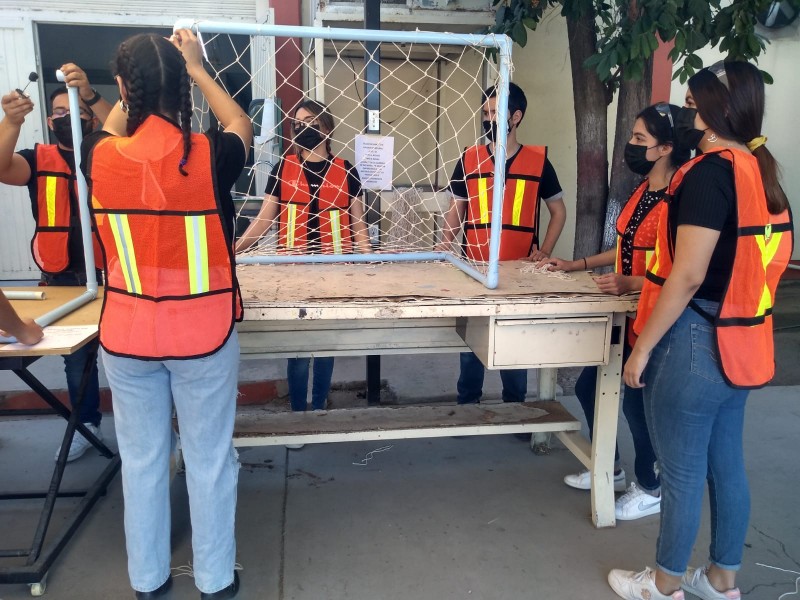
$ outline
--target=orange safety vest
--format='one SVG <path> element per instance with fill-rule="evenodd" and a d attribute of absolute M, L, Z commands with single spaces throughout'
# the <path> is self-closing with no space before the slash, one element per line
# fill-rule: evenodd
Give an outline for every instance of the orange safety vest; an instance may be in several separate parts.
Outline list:
<path fill-rule="evenodd" d="M 663 204 L 662 199 L 652 205 L 644 216 L 633 234 L 632 255 L 630 259 L 630 272 L 623 267 L 622 239 L 634 214 L 640 202 L 648 188 L 649 183 L 646 178 L 634 191 L 623 208 L 616 222 L 617 238 L 615 268 L 615 272 L 628 276 L 645 276 L 647 265 L 655 249 L 659 218 L 660 208 Z M 626 327 L 628 344 L 632 347 L 635 343 L 637 337 L 633 329 L 632 319 L 629 318 Z"/>
<path fill-rule="evenodd" d="M 514 260 L 528 257 L 534 246 L 538 242 L 539 206 L 539 185 L 545 164 L 547 147 L 523 145 L 508 168 L 505 183 L 502 213 L 502 233 L 500 243 L 499 260 Z M 465 225 L 465 253 L 469 259 L 477 261 L 488 261 L 494 169 L 494 161 L 485 145 L 477 145 L 467 149 L 464 154 L 464 173 L 469 195 L 469 201 Z"/>
<path fill-rule="evenodd" d="M 212 354 L 223 346 L 232 332 L 235 320 L 241 320 L 242 306 L 235 269 L 232 243 L 226 234 L 212 167 L 212 149 L 208 137 L 192 133 L 192 148 L 185 169 L 190 175 L 182 176 L 177 168 L 184 152 L 181 131 L 173 124 L 158 116 L 150 115 L 131 137 L 107 137 L 96 143 L 89 160 L 92 212 L 104 251 L 107 282 L 100 323 L 100 344 L 110 353 L 121 356 L 157 360 L 196 358 Z"/>
<path fill-rule="evenodd" d="M 351 198 L 349 192 L 346 167 L 343 160 L 333 156 L 317 194 L 318 217 L 320 246 L 322 254 L 339 254 L 352 252 L 349 205 Z M 291 251 L 304 251 L 308 243 L 308 224 L 313 197 L 301 163 L 297 155 L 291 154 L 284 158 L 279 177 L 280 184 L 279 195 L 280 208 L 279 221 L 279 243 L 283 249 Z"/>
<path fill-rule="evenodd" d="M 36 144 L 34 149 L 36 165 L 36 171 L 33 175 L 36 179 L 37 197 L 30 200 L 36 203 L 37 223 L 31 243 L 32 255 L 38 267 L 45 273 L 54 275 L 65 271 L 70 264 L 69 246 L 70 236 L 81 236 L 78 215 L 73 215 L 72 198 L 77 198 L 76 176 L 66 161 L 61 155 L 57 145 Z M 97 238 L 92 236 L 96 265 L 101 256 Z M 73 216 L 77 224 L 73 225 Z"/>
<path fill-rule="evenodd" d="M 734 262 L 730 277 L 716 314 L 710 315 L 692 302 L 691 306 L 715 326 L 715 338 L 724 378 L 732 387 L 749 389 L 765 386 L 775 374 L 772 313 L 776 288 L 792 254 L 793 230 L 790 211 L 786 210 L 776 216 L 769 213 L 757 159 L 748 152 L 735 149 L 715 149 L 710 152 L 731 161 L 734 174 L 737 214 L 737 236 Z M 664 283 L 671 272 L 675 241 L 671 239 L 668 210 L 661 211 L 656 251 L 649 265 L 638 307 L 635 329 L 639 334 L 653 310 Z M 674 197 L 689 169 L 708 156 L 707 152 L 684 164 L 671 179 L 667 198 Z"/>

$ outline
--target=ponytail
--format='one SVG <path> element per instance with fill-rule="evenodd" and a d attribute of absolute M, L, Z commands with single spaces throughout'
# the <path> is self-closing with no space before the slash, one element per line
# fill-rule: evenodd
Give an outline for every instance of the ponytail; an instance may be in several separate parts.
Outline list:
<path fill-rule="evenodd" d="M 789 206 L 788 199 L 779 182 L 780 172 L 779 165 L 771 153 L 763 143 L 751 151 L 753 155 L 757 160 L 763 184 L 767 202 L 767 208 L 771 214 L 779 214 L 786 210 Z"/>

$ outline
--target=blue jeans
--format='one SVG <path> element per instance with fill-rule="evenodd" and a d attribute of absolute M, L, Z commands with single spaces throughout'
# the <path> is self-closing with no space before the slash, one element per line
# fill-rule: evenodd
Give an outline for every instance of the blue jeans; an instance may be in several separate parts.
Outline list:
<path fill-rule="evenodd" d="M 287 372 L 287 377 L 292 411 L 303 412 L 307 410 L 307 404 L 310 357 L 288 359 Z M 312 396 L 312 410 L 324 410 L 331 384 L 332 375 L 334 367 L 334 357 L 314 357 Z"/>
<path fill-rule="evenodd" d="M 750 497 L 743 459 L 743 427 L 746 398 L 749 392 L 732 388 L 723 379 L 717 354 L 713 327 L 691 308 L 687 308 L 654 349 L 644 373 L 644 398 L 647 420 L 659 462 L 662 488 L 661 519 L 656 558 L 657 566 L 666 573 L 678 576 L 683 574 L 688 565 L 699 527 L 705 484 L 709 488 L 711 527 L 710 562 L 722 568 L 736 571 L 741 563 L 750 510 Z M 701 300 L 697 303 L 708 312 L 715 313 L 716 303 Z"/>
<path fill-rule="evenodd" d="M 100 424 L 102 416 L 99 410 L 100 397 L 97 361 L 97 355 L 92 353 L 99 348 L 99 341 L 95 339 L 71 355 L 65 355 L 64 360 L 67 385 L 71 406 L 75 408 L 77 403 L 80 384 L 87 362 L 92 361 L 91 371 L 82 402 L 79 409 L 79 419 L 81 423 L 90 423 L 96 426 Z M 86 286 L 86 274 L 68 271 L 55 275 L 42 274 L 41 285 L 46 286 Z M 98 281 L 102 281 L 102 272 L 97 271 Z"/>
<path fill-rule="evenodd" d="M 235 553 L 234 525 L 239 464 L 232 438 L 236 404 L 239 355 L 238 339 L 235 329 L 226 344 L 214 354 L 204 358 L 184 360 L 149 361 L 113 356 L 102 350 L 102 358 L 112 391 L 116 431 L 122 466 L 125 529 L 129 576 L 133 589 L 144 592 L 152 591 L 164 583 L 170 575 L 170 493 L 169 466 L 172 443 L 172 408 L 174 403 L 179 423 L 190 508 L 195 585 L 202 592 L 213 593 L 231 584 L 233 580 Z"/>
<path fill-rule="evenodd" d="M 656 456 L 650 438 L 645 415 L 642 388 L 634 389 L 625 385 L 622 403 L 622 408 L 627 420 L 631 431 L 635 454 L 634 470 L 636 478 L 640 488 L 647 491 L 657 490 L 660 485 L 659 479 L 655 471 Z M 592 438 L 594 422 L 597 373 L 597 367 L 584 367 L 577 380 L 575 386 L 575 393 L 582 407 L 587 420 L 590 439 Z M 630 349 L 626 343 L 624 351 L 624 360 L 629 355 Z M 619 462 L 619 453 L 616 447 L 615 452 L 615 462 Z"/>
<path fill-rule="evenodd" d="M 465 352 L 460 354 L 460 374 L 457 384 L 457 404 L 465 404 L 478 403 L 481 399 L 485 372 L 484 366 L 473 352 Z M 524 402 L 527 391 L 527 369 L 507 369 L 499 371 L 503 385 L 502 398 L 504 402 Z"/>
<path fill-rule="evenodd" d="M 72 354 L 64 356 L 64 365 L 70 401 L 75 410 L 81 382 L 86 365 L 91 362 L 91 370 L 82 401 L 79 408 L 79 419 L 81 423 L 90 423 L 96 426 L 100 424 L 102 416 L 99 410 L 100 395 L 97 359 L 96 351 L 99 347 L 99 340 L 96 338 Z"/>

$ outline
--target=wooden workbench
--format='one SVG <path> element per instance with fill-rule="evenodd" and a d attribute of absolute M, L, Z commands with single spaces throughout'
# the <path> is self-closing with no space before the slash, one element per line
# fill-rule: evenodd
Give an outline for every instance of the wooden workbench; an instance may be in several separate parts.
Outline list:
<path fill-rule="evenodd" d="M 490 291 L 448 263 L 329 264 L 240 266 L 238 271 L 245 307 L 245 319 L 238 329 L 243 358 L 259 357 L 326 356 L 405 353 L 409 354 L 474 351 L 488 368 L 541 368 L 539 401 L 535 403 L 467 406 L 389 407 L 276 415 L 265 410 L 250 411 L 238 416 L 234 441 L 241 446 L 253 445 L 546 431 L 555 433 L 592 473 L 592 518 L 597 527 L 614 525 L 613 462 L 619 403 L 625 314 L 635 310 L 636 297 L 617 297 L 601 294 L 588 273 L 571 273 L 566 278 L 527 272 L 528 262 L 502 262 L 498 289 Z M 597 409 L 592 444 L 580 435 L 580 422 L 557 403 L 540 400 L 554 400 L 556 367 L 598 365 Z"/>

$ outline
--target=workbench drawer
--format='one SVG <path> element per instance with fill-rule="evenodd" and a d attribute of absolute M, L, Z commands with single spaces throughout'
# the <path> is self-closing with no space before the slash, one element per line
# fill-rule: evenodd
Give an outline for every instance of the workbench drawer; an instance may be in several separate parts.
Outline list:
<path fill-rule="evenodd" d="M 529 368 L 553 365 L 594 365 L 607 363 L 611 330 L 611 320 L 609 316 L 589 316 L 581 317 L 510 319 L 494 319 L 491 361 L 493 368 Z"/>

